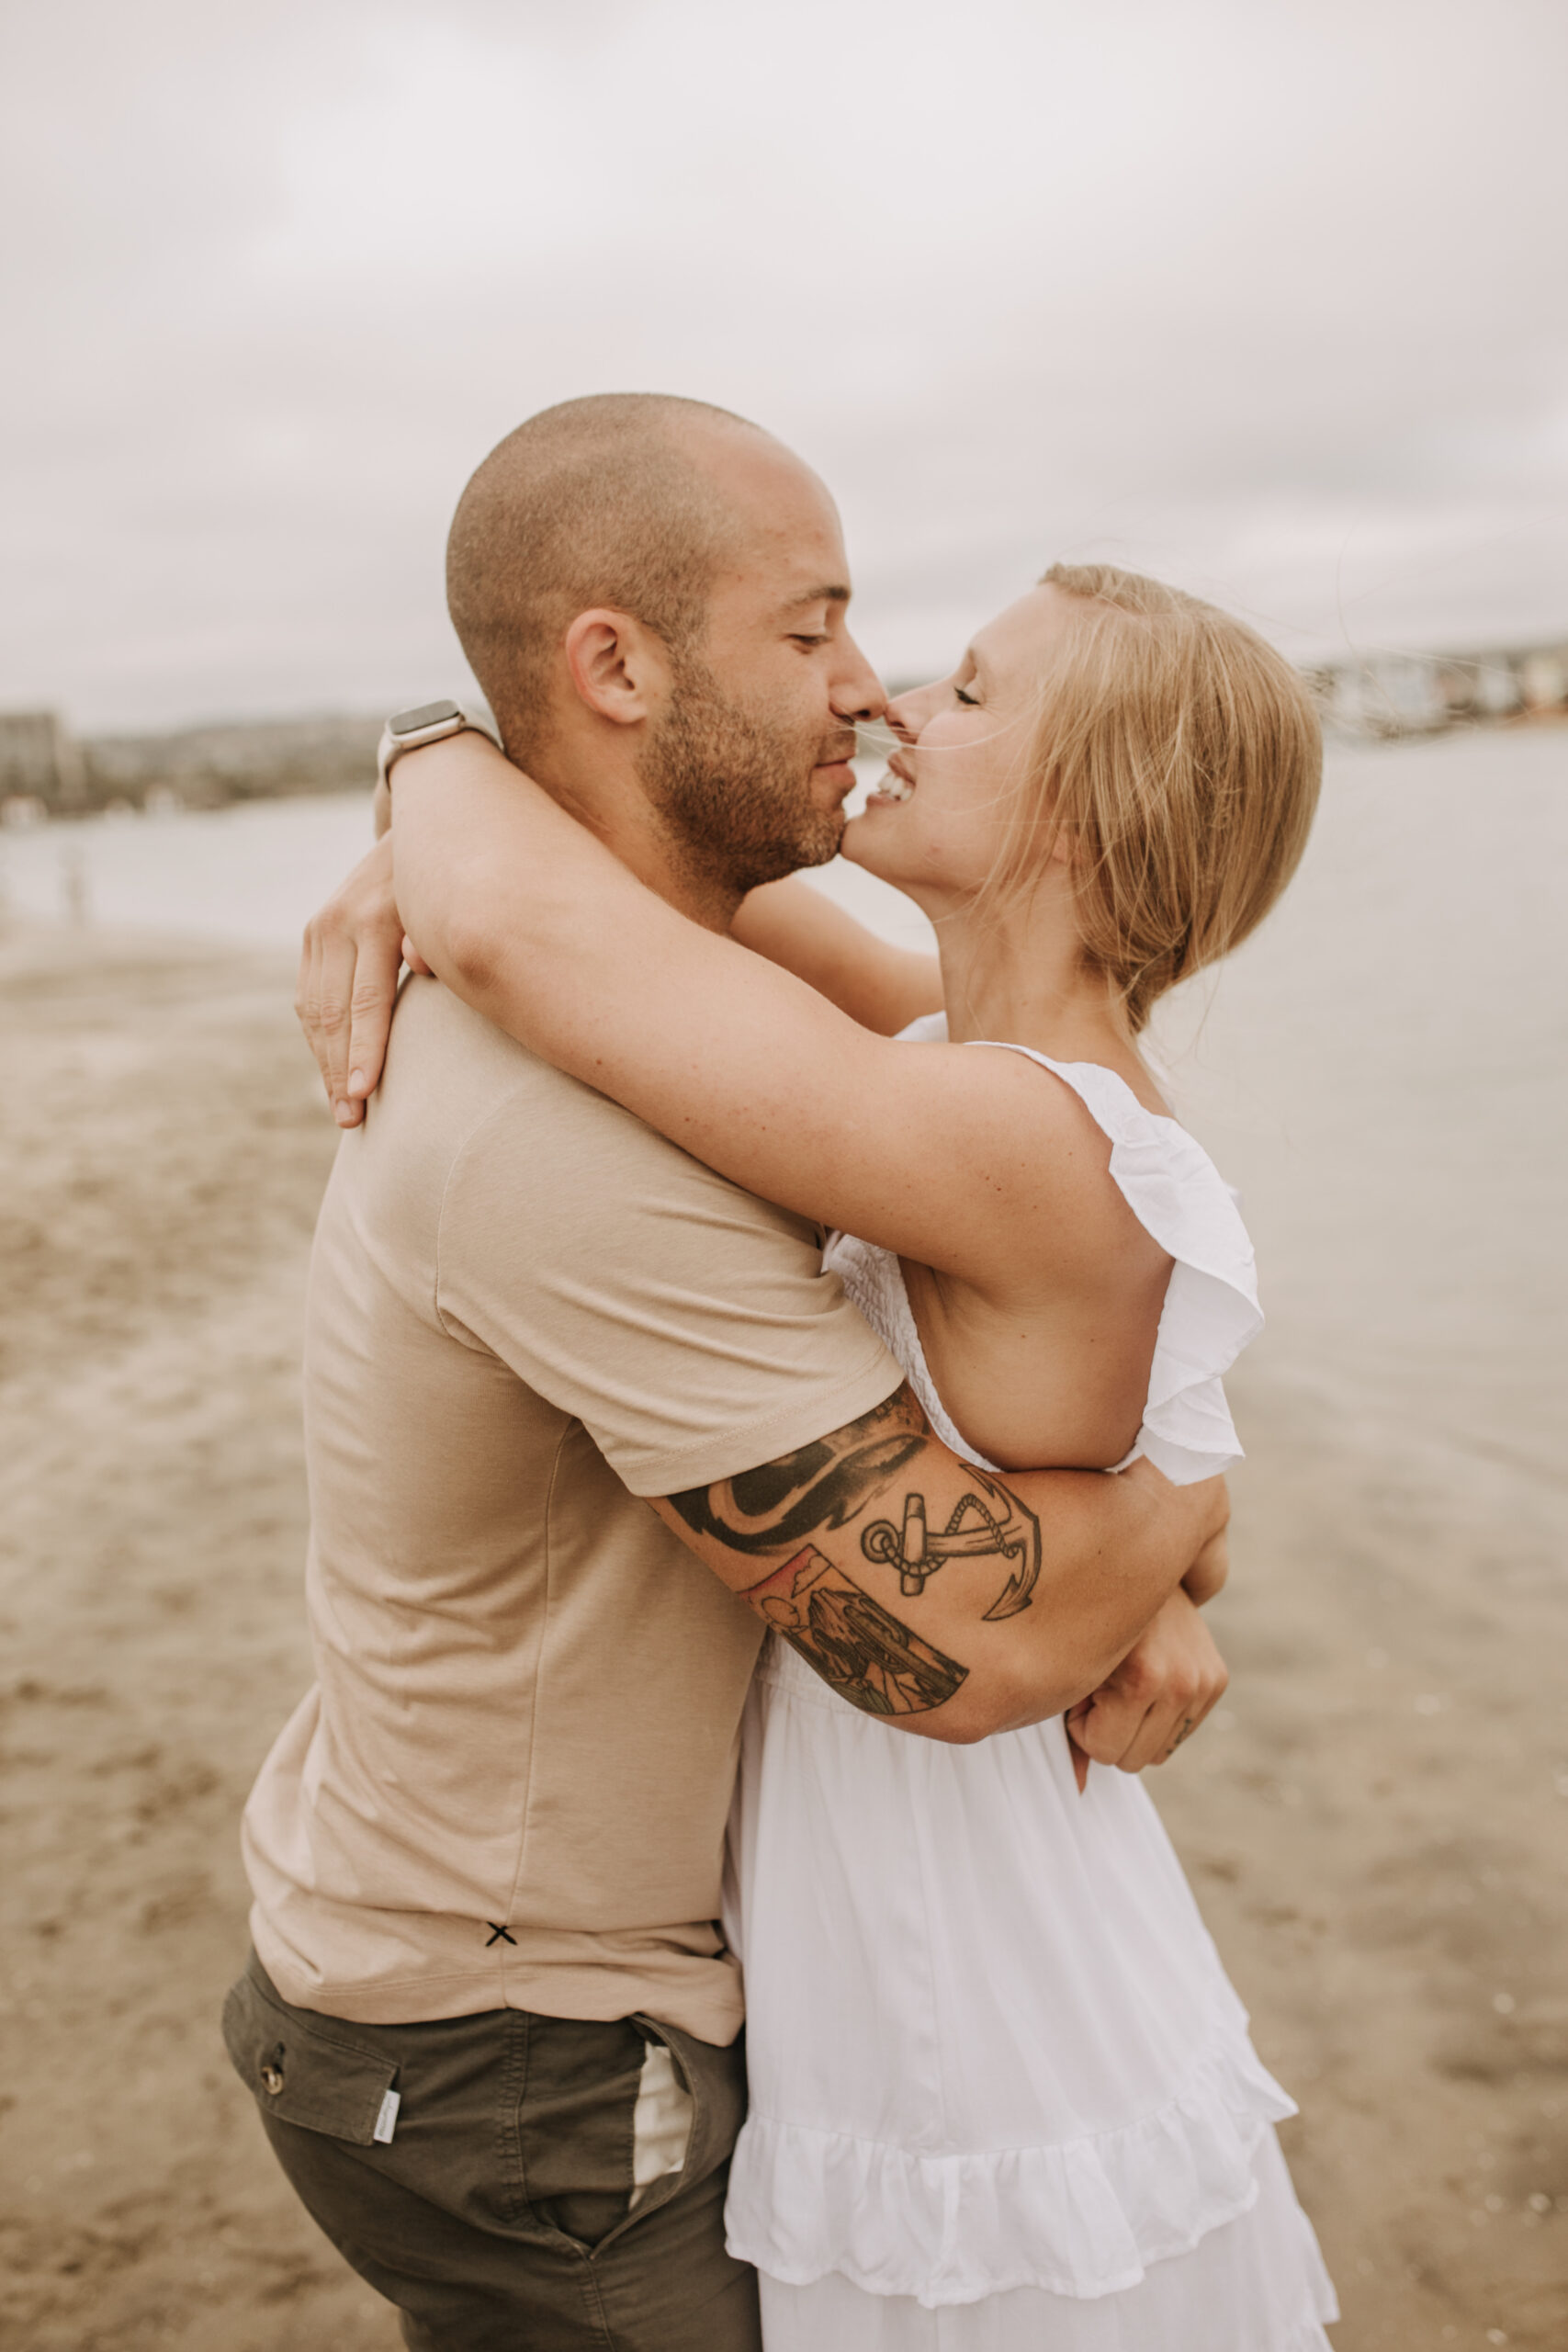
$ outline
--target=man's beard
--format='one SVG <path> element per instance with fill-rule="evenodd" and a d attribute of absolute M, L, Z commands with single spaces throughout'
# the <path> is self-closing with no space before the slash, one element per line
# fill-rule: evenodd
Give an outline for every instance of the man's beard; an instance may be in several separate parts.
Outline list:
<path fill-rule="evenodd" d="M 845 822 L 840 808 L 820 809 L 810 799 L 811 769 L 827 752 L 818 733 L 806 738 L 727 697 L 705 665 L 682 656 L 676 661 L 671 706 L 638 759 L 638 775 L 690 871 L 739 895 L 804 867 L 825 864 L 836 854 Z"/>

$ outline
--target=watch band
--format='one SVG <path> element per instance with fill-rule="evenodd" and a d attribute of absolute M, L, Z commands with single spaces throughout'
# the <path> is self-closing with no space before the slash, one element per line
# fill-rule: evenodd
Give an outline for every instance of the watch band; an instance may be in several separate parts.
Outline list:
<path fill-rule="evenodd" d="M 404 752 L 465 731 L 479 731 L 502 749 L 492 727 L 469 716 L 455 701 L 445 699 L 396 713 L 387 720 L 380 737 L 378 754 L 378 783 L 389 788 L 390 769 Z"/>

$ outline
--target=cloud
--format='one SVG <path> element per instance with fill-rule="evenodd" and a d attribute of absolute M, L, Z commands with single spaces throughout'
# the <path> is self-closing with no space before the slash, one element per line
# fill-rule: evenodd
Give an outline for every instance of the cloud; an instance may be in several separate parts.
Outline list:
<path fill-rule="evenodd" d="M 1568 628 L 1568 332 L 1556 294 L 1568 160 L 1557 120 L 1568 19 L 1533 0 L 1294 6 L 976 0 L 961 14 L 914 0 L 803 0 L 786 14 L 683 0 L 575 11 L 508 0 L 392 5 L 62 1 L 13 9 L 0 87 L 11 319 L 27 321 L 26 362 L 6 382 L 6 701 L 58 700 L 81 725 L 404 699 L 462 676 L 440 602 L 441 540 L 470 466 L 520 416 L 570 392 L 621 385 L 694 391 L 759 416 L 818 464 L 845 505 L 867 646 L 897 671 L 941 662 L 973 623 L 1058 553 L 1114 553 L 1225 596 L 1299 648 Z"/>

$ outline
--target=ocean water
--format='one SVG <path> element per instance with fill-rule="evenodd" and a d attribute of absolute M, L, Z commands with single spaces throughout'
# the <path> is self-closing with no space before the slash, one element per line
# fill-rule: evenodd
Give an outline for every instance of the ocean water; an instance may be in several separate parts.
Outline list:
<path fill-rule="evenodd" d="M 1568 894 L 1568 728 L 1470 735 L 1331 755 L 1320 818 L 1303 870 L 1276 914 L 1227 966 L 1180 993 L 1158 1023 L 1175 1104 L 1240 1190 L 1258 1250 L 1270 1327 L 1258 1351 L 1314 1388 L 1367 1437 L 1423 1435 L 1451 1452 L 1508 1466 L 1541 1493 L 1563 1487 L 1568 1264 L 1561 1231 L 1568 1201 L 1568 990 L 1562 950 Z M 285 947 L 369 841 L 367 795 L 247 804 L 220 812 L 106 820 L 0 834 L 0 904 L 26 916 L 135 925 Z M 918 911 L 872 877 L 840 864 L 817 878 L 886 935 L 918 944 L 931 935 Z"/>
<path fill-rule="evenodd" d="M 1166 1025 L 1179 1109 L 1242 1190 L 1270 1309 L 1297 1371 L 1378 1431 L 1415 1422 L 1445 1451 L 1511 1466 L 1535 1486 L 1568 1489 L 1568 1255 L 1562 1239 L 1568 1198 L 1568 989 L 1562 949 L 1568 905 L 1568 729 L 1472 736 L 1337 756 L 1303 869 L 1272 918 L 1209 986 L 1199 982 Z"/>
<path fill-rule="evenodd" d="M 248 944 L 297 946 L 305 921 L 370 844 L 370 796 L 367 793 L 249 802 L 212 811 L 113 816 L 0 832 L 0 908 L 28 918 L 69 919 L 73 892 L 79 889 L 85 919 L 107 925 L 141 926 Z"/>

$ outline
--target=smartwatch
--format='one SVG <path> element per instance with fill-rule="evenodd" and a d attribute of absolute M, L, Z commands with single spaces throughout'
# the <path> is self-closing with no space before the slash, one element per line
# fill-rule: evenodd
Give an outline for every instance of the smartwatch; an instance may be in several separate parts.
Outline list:
<path fill-rule="evenodd" d="M 456 702 L 446 698 L 394 714 L 386 722 L 379 741 L 378 755 L 378 782 L 389 789 L 390 771 L 399 757 L 409 751 L 468 730 L 479 732 L 502 749 L 492 727 L 468 715 Z"/>

